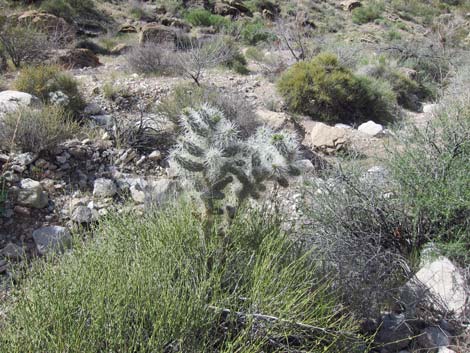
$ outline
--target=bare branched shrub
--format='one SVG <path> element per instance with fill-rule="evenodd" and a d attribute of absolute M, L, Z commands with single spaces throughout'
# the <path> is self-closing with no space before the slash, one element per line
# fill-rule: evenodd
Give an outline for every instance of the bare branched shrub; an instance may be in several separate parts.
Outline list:
<path fill-rule="evenodd" d="M 279 18 L 276 23 L 274 29 L 274 34 L 279 41 L 280 47 L 281 49 L 288 50 L 296 62 L 312 58 L 315 54 L 312 44 L 313 31 L 310 27 L 306 26 L 299 21 L 295 20 L 287 22 L 285 19 Z"/>
<path fill-rule="evenodd" d="M 0 123 L 0 146 L 7 150 L 20 150 L 24 152 L 38 152 L 47 151 L 53 148 L 59 143 L 67 139 L 75 137 L 79 130 L 79 125 L 61 108 L 57 106 L 48 106 L 39 110 L 28 108 L 23 108 L 11 113 L 7 113 Z"/>
<path fill-rule="evenodd" d="M 15 67 L 20 67 L 22 63 L 31 63 L 40 59 L 41 55 L 49 46 L 49 42 L 47 36 L 30 26 L 22 27 L 24 26 L 12 26 L 7 24 L 2 28 L 0 30 L 0 44 L 5 52 L 7 53 Z"/>
<path fill-rule="evenodd" d="M 185 45 L 185 50 L 182 50 L 175 53 L 174 59 L 177 66 L 183 75 L 191 79 L 199 86 L 201 85 L 200 81 L 205 70 L 209 69 L 231 60 L 236 53 L 233 46 L 227 46 L 223 38 L 221 36 L 211 40 L 198 40 L 190 39 Z"/>
<path fill-rule="evenodd" d="M 158 45 L 153 43 L 147 43 L 142 46 L 134 47 L 127 55 L 127 61 L 130 68 L 140 73 L 165 74 L 170 74 L 175 72 L 175 66 L 174 53 L 168 48 L 162 45 Z"/>
<path fill-rule="evenodd" d="M 396 296 L 398 288 L 407 280 L 409 272 L 405 258 L 414 248 L 412 236 L 413 228 L 404 212 L 402 203 L 387 193 L 388 187 L 382 172 L 370 173 L 362 176 L 355 172 L 347 173 L 338 170 L 327 179 L 314 180 L 306 190 L 306 202 L 304 212 L 307 217 L 308 225 L 304 227 L 304 231 L 311 246 L 318 250 L 318 254 L 323 257 L 323 269 L 328 273 L 336 274 L 333 281 L 338 290 L 343 294 L 343 300 L 357 314 L 364 317 L 374 317 Z"/>

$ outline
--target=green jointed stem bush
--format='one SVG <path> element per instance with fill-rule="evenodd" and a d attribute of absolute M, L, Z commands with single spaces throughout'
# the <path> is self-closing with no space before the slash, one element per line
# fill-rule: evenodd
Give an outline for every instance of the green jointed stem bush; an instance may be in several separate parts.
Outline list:
<path fill-rule="evenodd" d="M 303 61 L 295 64 L 283 74 L 278 82 L 278 89 L 291 111 L 308 115 L 315 119 L 331 123 L 340 122 L 355 123 L 371 119 L 376 121 L 385 122 L 391 120 L 390 101 L 389 92 L 383 91 L 381 87 L 372 80 L 365 77 L 356 76 L 348 69 L 341 65 L 335 55 L 328 53 L 321 53 L 310 61 Z"/>

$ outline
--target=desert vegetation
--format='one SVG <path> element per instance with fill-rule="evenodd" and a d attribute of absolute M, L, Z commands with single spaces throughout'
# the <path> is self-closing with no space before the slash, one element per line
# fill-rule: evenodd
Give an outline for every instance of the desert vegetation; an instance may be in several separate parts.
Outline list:
<path fill-rule="evenodd" d="M 298 2 L 286 0 L 183 1 L 179 0 L 41 0 L 0 0 L 0 352 L 24 353 L 175 352 L 283 352 L 458 353 L 470 351 L 469 315 L 470 271 L 470 117 L 469 4 L 458 0 L 381 0 Z"/>

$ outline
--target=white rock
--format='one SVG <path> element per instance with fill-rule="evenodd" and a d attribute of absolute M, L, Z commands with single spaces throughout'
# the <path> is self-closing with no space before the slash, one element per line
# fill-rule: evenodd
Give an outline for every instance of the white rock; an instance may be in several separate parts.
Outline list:
<path fill-rule="evenodd" d="M 423 113 L 427 114 L 432 113 L 436 111 L 438 107 L 438 104 L 424 104 L 423 107 Z"/>
<path fill-rule="evenodd" d="M 358 131 L 362 132 L 368 135 L 375 137 L 383 136 L 384 132 L 384 127 L 380 124 L 378 124 L 372 121 L 368 121 L 368 122 L 362 124 L 358 127 Z"/>
<path fill-rule="evenodd" d="M 415 278 L 429 290 L 430 294 L 440 299 L 444 303 L 448 310 L 453 311 L 459 316 L 464 314 L 467 297 L 467 294 L 465 288 L 465 281 L 462 275 L 453 263 L 448 259 L 444 257 L 440 257 L 434 261 L 427 264 L 417 272 Z"/>
<path fill-rule="evenodd" d="M 438 353 L 456 353 L 455 351 L 446 347 L 439 347 Z"/>
<path fill-rule="evenodd" d="M 15 91 L 8 90 L 0 92 L 0 116 L 5 113 L 11 112 L 16 110 L 21 107 L 38 107 L 41 105 L 40 100 L 36 97 L 24 92 Z"/>
<path fill-rule="evenodd" d="M 352 129 L 352 126 L 346 124 L 338 123 L 333 126 L 336 128 L 351 129 Z"/>
<path fill-rule="evenodd" d="M 148 159 L 152 161 L 160 161 L 162 158 L 162 153 L 160 151 L 156 150 L 149 154 Z"/>
<path fill-rule="evenodd" d="M 35 230 L 32 235 L 39 253 L 42 255 L 54 251 L 62 251 L 66 248 L 70 246 L 72 240 L 70 232 L 66 228 L 58 226 L 52 226 L 48 227 L 45 227 Z"/>
<path fill-rule="evenodd" d="M 46 207 L 48 203 L 48 196 L 44 191 L 42 185 L 38 182 L 34 180 L 30 179 L 23 179 L 20 183 L 20 188 L 17 199 L 18 204 L 28 207 L 40 209 Z"/>
<path fill-rule="evenodd" d="M 93 195 L 96 197 L 110 197 L 114 196 L 117 192 L 117 188 L 116 185 L 113 180 L 104 178 L 100 178 L 95 180 L 94 185 Z"/>

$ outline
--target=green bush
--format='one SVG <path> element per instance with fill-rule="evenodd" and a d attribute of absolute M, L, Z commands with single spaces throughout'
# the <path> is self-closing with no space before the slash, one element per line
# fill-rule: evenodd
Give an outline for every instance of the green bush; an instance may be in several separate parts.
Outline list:
<path fill-rule="evenodd" d="M 222 16 L 213 14 L 209 11 L 204 9 L 198 9 L 191 9 L 187 11 L 184 15 L 184 19 L 189 23 L 195 26 L 205 26 L 207 27 L 212 26 L 216 28 L 216 29 L 220 29 L 224 27 L 228 27 L 231 21 Z"/>
<path fill-rule="evenodd" d="M 222 63 L 222 65 L 240 74 L 245 75 L 249 73 L 247 66 L 247 61 L 245 57 L 238 46 L 236 42 L 229 37 L 227 37 L 225 41 L 225 46 L 231 53 L 230 57 Z"/>
<path fill-rule="evenodd" d="M 366 77 L 356 76 L 348 69 L 340 65 L 336 57 L 329 53 L 322 53 L 310 61 L 297 63 L 284 73 L 278 82 L 278 90 L 284 98 L 290 110 L 294 112 L 308 115 L 315 119 L 327 122 L 341 122 L 354 123 L 372 119 L 378 121 L 386 122 L 392 119 L 390 108 L 391 95 L 384 85 Z"/>
<path fill-rule="evenodd" d="M 70 75 L 66 73 L 56 66 L 44 65 L 26 67 L 21 70 L 14 84 L 15 88 L 20 91 L 29 93 L 36 96 L 46 103 L 53 103 L 54 93 L 59 92 L 63 93 L 67 98 L 62 102 L 65 108 L 76 116 L 84 106 L 84 101 L 79 91 L 77 81 Z"/>
<path fill-rule="evenodd" d="M 169 209 L 137 217 L 133 214 L 124 214 L 102 221 L 91 238 L 83 243 L 77 240 L 73 252 L 61 258 L 36 264 L 31 274 L 22 280 L 19 288 L 11 293 L 7 317 L 2 324 L 0 339 L 1 351 L 13 353 L 34 352 L 166 352 L 170 351 L 220 353 L 238 352 L 285 351 L 294 347 L 301 351 L 316 353 L 350 351 L 356 347 L 357 336 L 346 333 L 355 329 L 355 325 L 336 304 L 329 287 L 329 282 L 316 277 L 317 264 L 310 255 L 280 230 L 279 222 L 263 213 L 252 211 L 241 213 L 226 231 L 229 250 L 223 258 L 218 251 L 221 240 L 216 229 L 211 241 L 206 244 L 201 236 L 202 224 L 194 214 L 193 206 L 180 204 Z M 273 316 L 279 319 L 264 320 L 252 314 Z M 292 342 L 288 337 L 303 337 Z"/>
<path fill-rule="evenodd" d="M 71 138 L 75 137 L 79 130 L 79 126 L 61 107 L 55 106 L 47 106 L 42 109 L 23 108 L 13 113 L 7 113 L 0 123 L 0 145 L 3 149 L 11 151 L 33 152 L 37 153 L 53 149 L 59 143 Z"/>
<path fill-rule="evenodd" d="M 240 39 L 246 44 L 251 45 L 255 45 L 261 42 L 265 42 L 273 39 L 273 35 L 265 26 L 263 22 L 259 20 L 253 21 L 242 21 L 236 25 L 238 28 Z"/>
<path fill-rule="evenodd" d="M 373 0 L 364 5 L 357 8 L 352 11 L 352 19 L 354 23 L 358 24 L 362 24 L 370 22 L 380 18 L 384 10 L 384 6 L 383 2 Z"/>
<path fill-rule="evenodd" d="M 470 149 L 470 98 L 467 93 L 462 95 L 450 97 L 444 101 L 432 120 L 426 128 L 411 126 L 402 133 L 398 135 L 397 148 L 392 151 L 388 163 L 394 179 L 400 186 L 400 198 L 405 200 L 409 214 L 414 217 L 421 230 L 420 238 L 440 243 L 449 256 L 468 265 L 470 260 L 469 254 L 470 234 L 470 175 L 469 171 Z"/>

